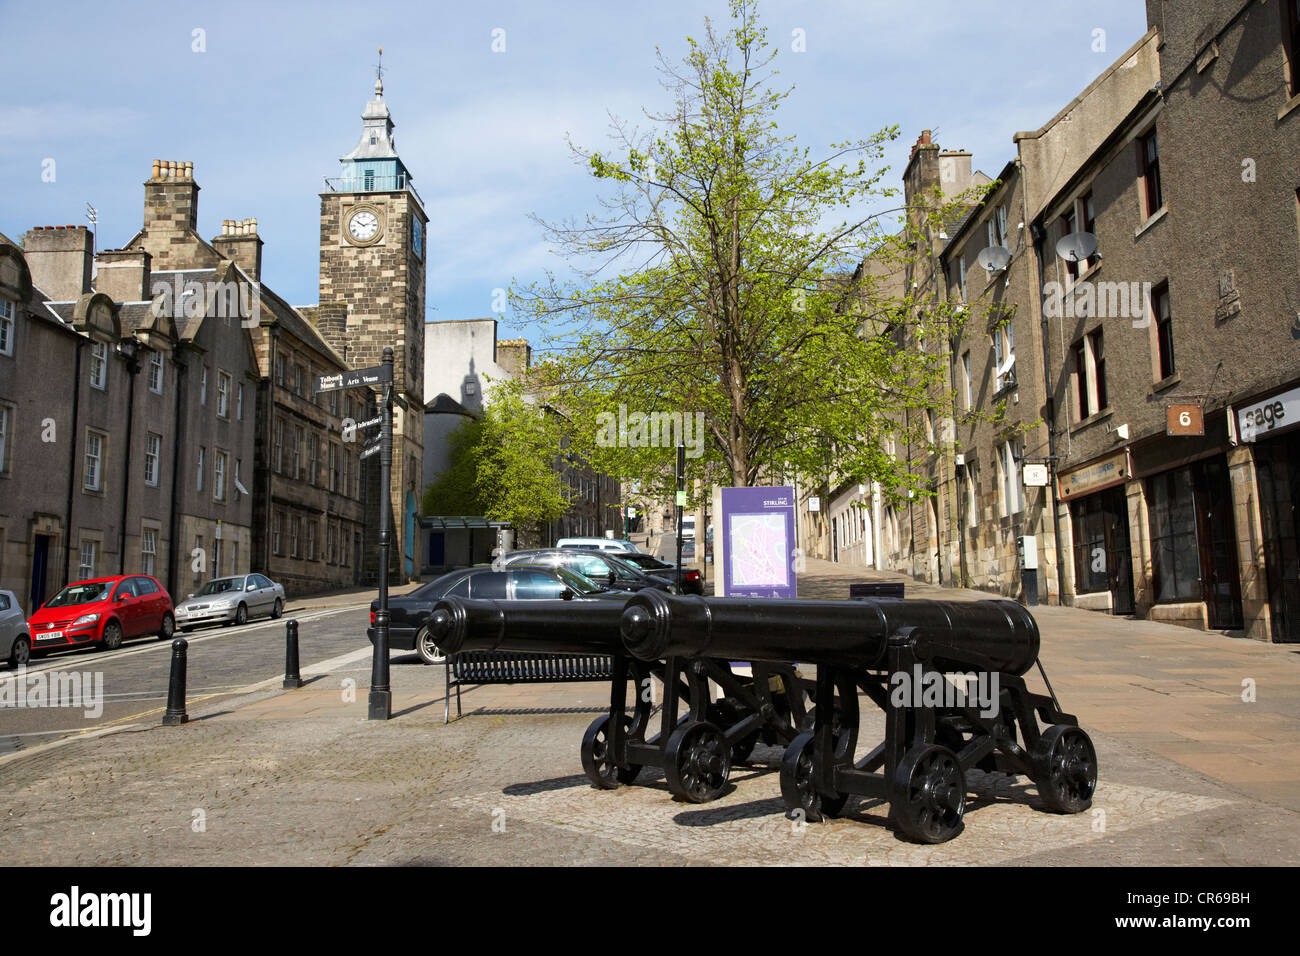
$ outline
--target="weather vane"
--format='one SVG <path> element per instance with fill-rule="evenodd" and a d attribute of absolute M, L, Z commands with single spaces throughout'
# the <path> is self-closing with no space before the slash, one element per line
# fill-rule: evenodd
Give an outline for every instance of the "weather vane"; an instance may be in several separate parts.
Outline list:
<path fill-rule="evenodd" d="M 379 60 L 377 64 L 376 63 L 377 79 L 382 83 L 382 46 L 378 47 Z"/>

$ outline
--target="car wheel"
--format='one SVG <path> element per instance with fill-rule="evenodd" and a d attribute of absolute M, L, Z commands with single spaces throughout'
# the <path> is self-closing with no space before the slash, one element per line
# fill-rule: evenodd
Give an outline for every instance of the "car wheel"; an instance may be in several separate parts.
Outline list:
<path fill-rule="evenodd" d="M 104 626 L 102 638 L 100 642 L 101 648 L 109 651 L 118 649 L 121 645 L 123 640 L 123 633 L 120 625 L 117 622 L 113 621 L 108 623 Z"/>
<path fill-rule="evenodd" d="M 280 598 L 276 598 L 271 615 L 273 619 L 280 619 L 283 613 L 283 603 Z"/>
<path fill-rule="evenodd" d="M 417 653 L 422 662 L 427 665 L 441 663 L 446 659 L 441 649 L 436 646 L 428 629 L 424 628 L 418 634 L 416 640 L 416 647 Z"/>
<path fill-rule="evenodd" d="M 175 630 L 174 616 L 170 613 L 165 613 L 162 620 L 161 629 L 157 634 L 158 640 L 168 640 L 173 637 Z"/>
<path fill-rule="evenodd" d="M 17 637 L 13 644 L 8 659 L 8 663 L 11 669 L 15 669 L 21 667 L 25 667 L 30 659 L 31 655 L 31 649 L 29 639 L 25 637 Z"/>
<path fill-rule="evenodd" d="M 247 605 L 241 603 L 238 607 L 234 621 L 236 625 L 241 626 L 247 623 L 248 617 Z"/>

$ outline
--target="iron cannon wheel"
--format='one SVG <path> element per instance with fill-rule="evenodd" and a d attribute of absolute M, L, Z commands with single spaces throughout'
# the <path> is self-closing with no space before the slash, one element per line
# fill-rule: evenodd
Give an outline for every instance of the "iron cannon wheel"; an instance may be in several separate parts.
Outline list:
<path fill-rule="evenodd" d="M 1063 813 L 1078 813 L 1090 808 L 1098 777 L 1098 766 L 1095 750 L 1088 735 L 1079 727 L 1066 724 L 1055 724 L 1044 732 L 1034 753 L 1035 781 L 1046 806 L 1053 811 Z"/>
<path fill-rule="evenodd" d="M 909 750 L 900 763 L 895 775 L 891 807 L 891 816 L 902 833 L 916 842 L 935 844 L 949 841 L 962 831 L 966 794 L 965 776 L 955 753 L 946 746 L 920 744 Z"/>
<path fill-rule="evenodd" d="M 581 761 L 584 771 L 593 784 L 600 789 L 617 789 L 618 785 L 631 783 L 641 771 L 641 765 L 621 766 L 615 763 L 610 747 L 609 730 L 610 715 L 606 714 L 596 719 L 585 732 L 581 745 Z M 632 721 L 630 715 L 622 714 L 625 731 L 630 729 Z"/>
<path fill-rule="evenodd" d="M 718 727 L 706 721 L 691 721 L 675 730 L 668 740 L 665 751 L 665 777 L 670 793 L 695 803 L 709 802 L 721 795 L 729 779 L 731 750 L 724 744 L 724 735 Z"/>
<path fill-rule="evenodd" d="M 831 798 L 819 792 L 815 785 L 814 762 L 815 735 L 809 731 L 798 735 L 785 750 L 780 772 L 781 793 L 789 815 L 801 810 L 805 822 L 820 822 L 826 817 L 836 817 L 841 813 L 848 797 L 846 793 Z"/>
<path fill-rule="evenodd" d="M 730 698 L 722 698 L 713 705 L 713 722 L 723 729 L 732 727 L 743 719 L 746 713 L 736 701 Z M 734 743 L 731 748 L 731 762 L 733 766 L 747 762 L 759 739 L 759 732 L 755 731 L 748 736 Z"/>

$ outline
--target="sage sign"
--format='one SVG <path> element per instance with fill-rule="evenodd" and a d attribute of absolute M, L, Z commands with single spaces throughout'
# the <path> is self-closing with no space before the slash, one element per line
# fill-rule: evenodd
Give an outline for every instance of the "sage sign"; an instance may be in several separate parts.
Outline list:
<path fill-rule="evenodd" d="M 1297 424 L 1300 420 L 1300 387 L 1238 410 L 1238 430 L 1242 441 L 1254 441 L 1263 434 Z"/>

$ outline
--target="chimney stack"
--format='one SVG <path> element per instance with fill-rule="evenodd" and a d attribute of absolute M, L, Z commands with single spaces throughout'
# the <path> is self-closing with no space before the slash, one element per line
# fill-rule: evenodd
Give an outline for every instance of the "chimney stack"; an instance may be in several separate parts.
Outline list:
<path fill-rule="evenodd" d="M 94 236 L 85 226 L 77 225 L 37 227 L 27 232 L 24 239 L 23 250 L 31 275 L 33 285 L 56 301 L 74 301 L 91 290 L 91 283 Z"/>
<path fill-rule="evenodd" d="M 137 302 L 152 300 L 151 279 L 151 255 L 143 250 L 104 250 L 96 255 L 97 270 L 95 279 L 96 291 L 105 293 L 116 302 Z"/>
<path fill-rule="evenodd" d="M 255 282 L 259 282 L 263 243 L 257 233 L 257 218 L 239 220 L 223 220 L 221 236 L 212 239 L 212 244 L 222 256 L 234 262 Z"/>
<path fill-rule="evenodd" d="M 193 179 L 193 162 L 164 161 L 155 159 L 152 165 L 151 177 L 145 184 L 144 226 L 152 233 L 172 232 L 180 235 L 195 230 L 197 219 L 197 194 L 199 190 Z"/>
<path fill-rule="evenodd" d="M 512 340 L 499 340 L 496 344 L 496 363 L 513 375 L 521 375 L 530 368 L 531 354 L 531 349 L 526 339 L 516 339 Z"/>

